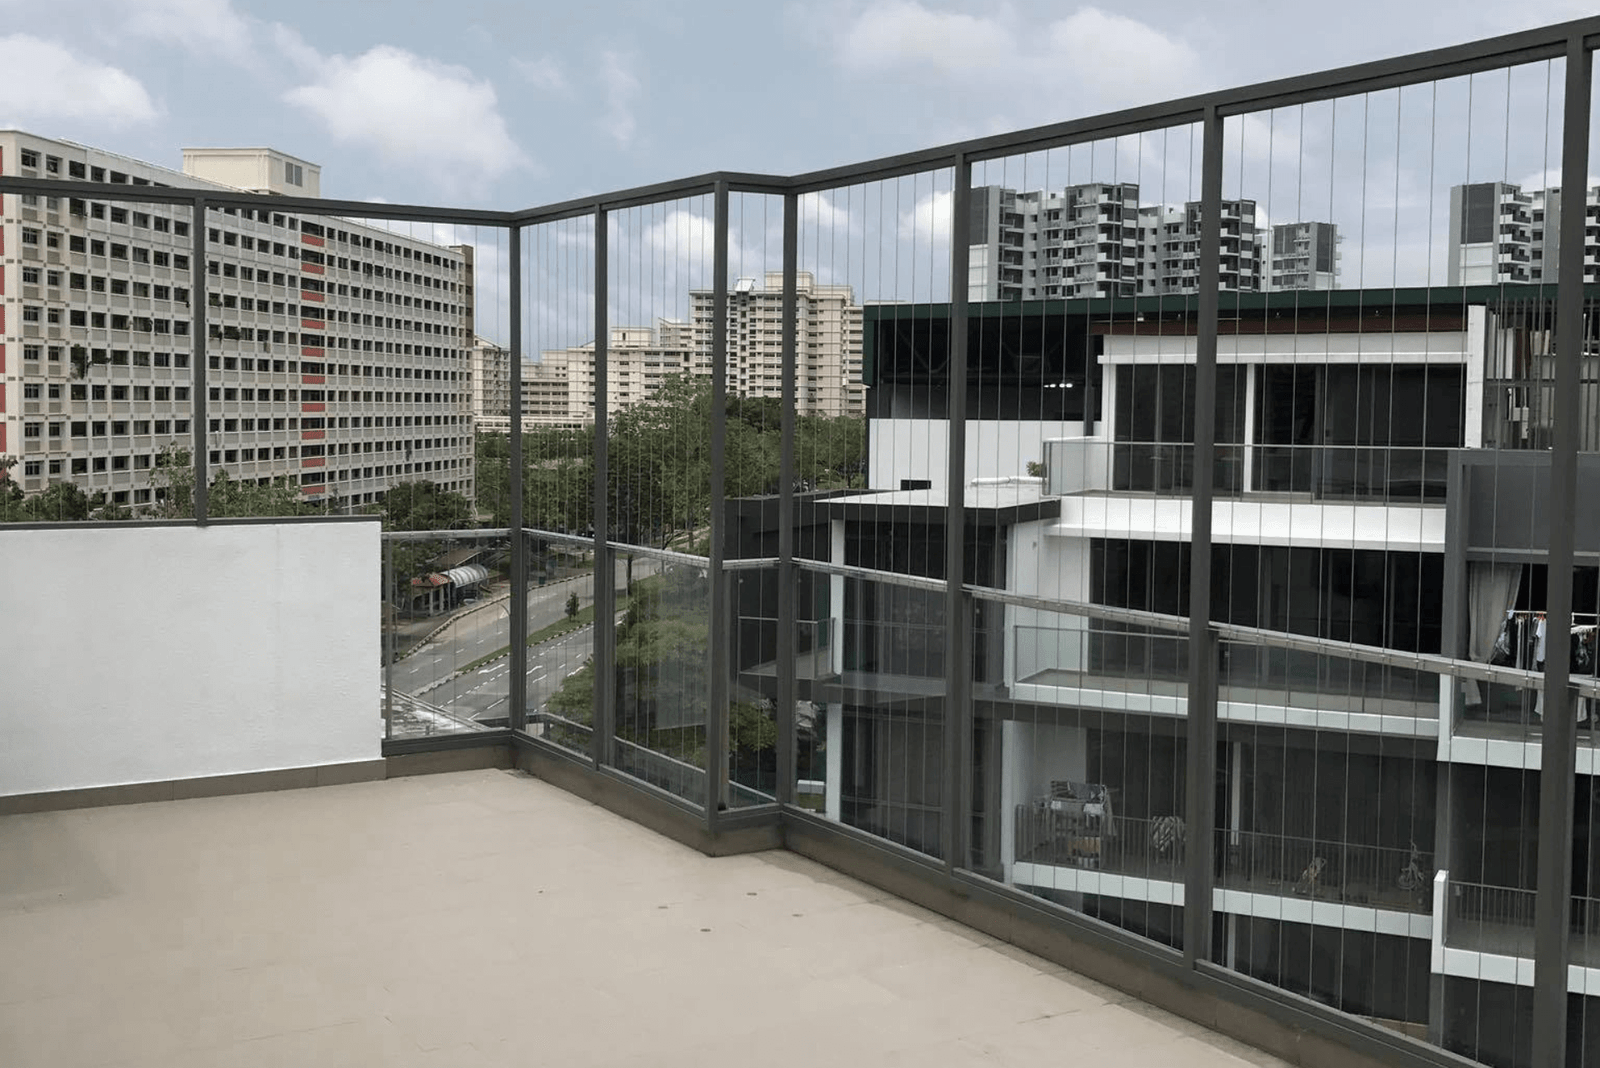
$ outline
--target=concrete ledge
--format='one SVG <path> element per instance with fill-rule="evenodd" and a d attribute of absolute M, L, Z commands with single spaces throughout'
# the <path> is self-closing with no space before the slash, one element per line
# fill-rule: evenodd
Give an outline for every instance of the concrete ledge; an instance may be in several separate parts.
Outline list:
<path fill-rule="evenodd" d="M 513 765 L 512 748 L 503 742 L 499 744 L 455 748 L 426 752 L 399 753 L 387 756 L 385 760 L 388 778 L 487 769 L 510 769 Z"/>
<path fill-rule="evenodd" d="M 595 770 L 588 761 L 538 741 L 519 737 L 516 746 L 516 766 L 536 777 L 709 856 L 724 856 L 782 848 L 780 817 L 775 807 L 748 813 L 726 812 L 720 815 L 721 828 L 715 835 L 708 831 L 703 813 L 680 799 L 609 769 Z"/>
<path fill-rule="evenodd" d="M 380 780 L 386 777 L 386 761 L 378 759 L 338 764 L 273 770 L 185 779 L 0 796 L 0 815 L 30 813 L 296 789 Z"/>

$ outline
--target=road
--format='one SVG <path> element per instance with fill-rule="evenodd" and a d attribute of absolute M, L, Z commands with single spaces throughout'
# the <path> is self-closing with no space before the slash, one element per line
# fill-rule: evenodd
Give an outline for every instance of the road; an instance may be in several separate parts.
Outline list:
<path fill-rule="evenodd" d="M 457 674 L 469 664 L 509 647 L 509 598 L 502 596 L 498 600 L 458 614 L 456 619 L 408 657 L 392 665 L 392 684 L 398 693 L 411 694 L 454 715 L 473 720 L 502 719 L 508 715 L 510 660 L 508 654 L 463 674 Z M 592 627 L 530 647 L 528 658 L 528 709 L 539 708 L 566 676 L 582 667 L 593 651 Z M 589 574 L 528 590 L 528 629 L 531 634 L 564 618 L 569 597 L 576 592 L 581 607 L 593 606 L 594 576 Z M 635 580 L 656 570 L 654 560 L 635 560 Z M 616 571 L 617 589 L 626 585 L 626 567 L 619 559 Z"/>
<path fill-rule="evenodd" d="M 420 648 L 392 666 L 392 684 L 397 691 L 428 698 L 430 689 L 470 663 L 509 646 L 509 599 L 503 595 L 497 600 L 457 614 L 457 618 Z M 581 609 L 593 605 L 594 582 L 592 573 L 540 587 L 528 589 L 528 630 L 530 635 L 564 617 L 568 597 L 576 591 Z M 656 560 L 640 558 L 635 561 L 634 580 L 656 573 L 659 567 Z M 626 564 L 619 559 L 616 563 L 616 590 L 626 588 Z"/>
<path fill-rule="evenodd" d="M 509 655 L 458 677 L 448 678 L 422 696 L 431 705 L 442 708 L 461 718 L 475 720 L 505 719 L 509 716 L 508 705 L 511 661 Z M 568 675 L 578 670 L 587 662 L 593 651 L 593 627 L 580 630 L 529 648 L 527 678 L 527 706 L 530 711 L 539 709 Z"/>
<path fill-rule="evenodd" d="M 392 685 L 399 691 L 424 696 L 431 687 L 466 665 L 509 646 L 510 600 L 503 598 L 461 614 L 446 628 L 416 651 L 392 666 Z M 568 596 L 578 593 L 580 608 L 593 604 L 593 575 L 589 574 L 528 591 L 528 626 L 531 633 L 564 618 Z"/>

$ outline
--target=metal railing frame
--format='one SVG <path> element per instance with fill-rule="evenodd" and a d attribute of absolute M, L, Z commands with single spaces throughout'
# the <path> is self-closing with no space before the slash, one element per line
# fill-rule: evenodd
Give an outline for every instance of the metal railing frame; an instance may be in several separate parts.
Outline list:
<path fill-rule="evenodd" d="M 1209 580 L 1212 486 L 1198 479 L 1192 501 L 1193 587 L 1187 619 L 1021 596 L 964 583 L 964 506 L 954 499 L 946 511 L 946 579 L 933 581 L 796 560 L 791 526 L 794 513 L 795 300 L 799 196 L 945 169 L 955 173 L 951 277 L 952 375 L 965 369 L 968 305 L 965 232 L 973 163 L 1177 126 L 1199 126 L 1203 141 L 1195 442 L 1197 471 L 1212 470 L 1223 147 L 1226 119 L 1275 108 L 1343 97 L 1549 60 L 1564 60 L 1563 186 L 1582 189 L 1587 175 L 1592 52 L 1600 43 L 1600 16 L 1464 44 L 788 176 L 717 172 L 515 211 L 502 211 L 255 195 L 219 188 L 187 189 L 0 176 L 0 193 L 186 205 L 192 209 L 192 363 L 196 525 L 208 523 L 206 213 L 234 209 L 367 220 L 420 221 L 503 229 L 510 235 L 512 359 L 520 365 L 523 329 L 521 243 L 529 227 L 588 218 L 594 227 L 594 330 L 597 397 L 607 396 L 608 219 L 612 212 L 690 196 L 713 196 L 715 280 L 711 605 L 725 607 L 727 584 L 721 546 L 729 194 L 750 192 L 783 198 L 783 397 L 780 574 L 780 619 L 796 620 L 792 578 L 800 568 L 942 592 L 950 622 L 964 621 L 973 597 L 1137 623 L 1190 636 L 1190 658 L 1187 822 L 1190 827 L 1213 828 L 1217 696 L 1215 655 L 1219 639 L 1232 638 L 1523 686 L 1542 681 L 1547 694 L 1544 726 L 1534 1000 L 1534 1063 L 1562 1063 L 1566 1039 L 1569 894 L 1566 887 L 1576 744 L 1570 693 L 1593 691 L 1592 684 L 1573 685 L 1565 659 L 1552 658 L 1541 676 L 1438 656 L 1398 653 L 1216 622 Z M 1557 386 L 1552 474 L 1549 615 L 1551 629 L 1561 633 L 1570 621 L 1576 467 L 1584 212 L 1562 213 L 1557 301 Z M 979 885 L 969 862 L 972 684 L 965 671 L 966 627 L 948 627 L 942 860 L 947 878 Z M 1250 985 L 1209 962 L 1211 893 L 1215 881 L 1208 850 L 1195 849 L 1188 860 L 1183 968 L 1194 980 L 1241 988 Z M 608 463 L 606 404 L 595 409 L 594 537 L 597 623 L 614 617 L 613 554 L 606 495 Z M 596 693 L 591 768 L 609 770 L 615 726 L 612 627 L 596 625 Z M 775 817 L 817 823 L 794 805 L 793 663 L 779 675 L 780 780 Z M 513 724 L 525 724 L 526 544 L 513 538 Z M 718 752 L 726 731 L 726 619 L 714 627 L 709 679 L 713 702 L 708 752 Z M 1331 1016 L 1325 1026 L 1344 1029 L 1370 1047 L 1420 1062 L 1459 1063 L 1448 1054 Z M 949 485 L 965 485 L 964 391 L 951 390 Z M 725 771 L 710 775 L 701 815 L 713 832 L 726 794 Z M 521 375 L 512 375 L 511 464 L 518 471 L 522 456 Z M 520 478 L 510 479 L 511 530 L 525 528 Z M 1294 1009 L 1310 1020 L 1322 1011 L 1308 1004 Z"/>

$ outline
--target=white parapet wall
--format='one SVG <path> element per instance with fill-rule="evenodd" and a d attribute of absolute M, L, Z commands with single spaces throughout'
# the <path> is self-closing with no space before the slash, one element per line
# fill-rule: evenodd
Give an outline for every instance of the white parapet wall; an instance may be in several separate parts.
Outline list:
<path fill-rule="evenodd" d="M 377 520 L 183 525 L 0 529 L 0 792 L 2 796 L 356 763 L 380 758 L 380 528 Z"/>

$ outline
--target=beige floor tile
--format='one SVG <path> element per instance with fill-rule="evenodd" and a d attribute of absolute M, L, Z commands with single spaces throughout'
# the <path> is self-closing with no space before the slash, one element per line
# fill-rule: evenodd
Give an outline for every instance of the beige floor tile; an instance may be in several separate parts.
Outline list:
<path fill-rule="evenodd" d="M 907 1065 L 1058 1064 L 1066 1050 L 1108 1066 L 1275 1064 L 1257 1053 L 796 855 L 782 852 L 710 859 L 524 774 L 488 770 L 311 789 L 0 818 L 0 1065 L 4 1068 L 237 1068 L 598 1066 L 622 1064 Z"/>

